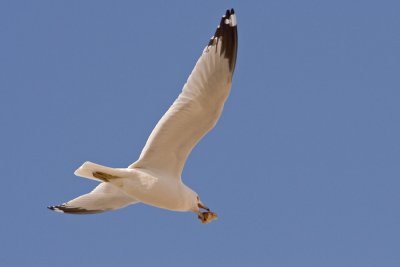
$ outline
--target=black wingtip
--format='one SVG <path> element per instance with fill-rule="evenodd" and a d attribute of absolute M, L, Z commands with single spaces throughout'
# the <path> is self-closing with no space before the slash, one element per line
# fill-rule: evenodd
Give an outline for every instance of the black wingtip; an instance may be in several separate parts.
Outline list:
<path fill-rule="evenodd" d="M 225 15 L 226 18 L 229 18 L 229 16 L 235 14 L 235 12 L 233 8 L 229 9 L 227 9 Z"/>
<path fill-rule="evenodd" d="M 53 211 L 58 212 L 64 213 L 65 212 L 61 209 L 59 208 L 63 206 L 61 205 L 57 205 L 59 206 L 49 206 L 47 207 L 48 209 Z"/>
<path fill-rule="evenodd" d="M 211 46 L 218 43 L 221 38 L 222 40 L 221 55 L 224 55 L 224 57 L 229 59 L 229 67 L 233 74 L 236 62 L 238 42 L 237 27 L 237 22 L 235 13 L 233 7 L 231 10 L 227 9 L 225 15 L 221 19 L 220 23 L 214 35 L 209 42 L 207 46 Z M 214 42 L 216 38 L 218 42 Z"/>
<path fill-rule="evenodd" d="M 52 206 L 48 206 L 47 208 L 53 211 L 62 213 L 75 214 L 92 214 L 104 212 L 106 210 L 88 210 L 84 208 L 76 207 L 70 207 L 65 204 L 61 204 L 61 205 Z"/>

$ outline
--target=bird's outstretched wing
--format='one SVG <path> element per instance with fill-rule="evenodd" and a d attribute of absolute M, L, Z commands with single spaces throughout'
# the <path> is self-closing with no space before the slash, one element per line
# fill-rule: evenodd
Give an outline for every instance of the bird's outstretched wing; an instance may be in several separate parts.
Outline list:
<path fill-rule="evenodd" d="M 214 35 L 209 42 L 196 64 L 181 93 L 153 130 L 138 160 L 129 167 L 134 168 L 144 168 L 161 175 L 180 179 L 185 162 L 192 149 L 206 133 L 214 127 L 220 116 L 225 102 L 230 92 L 232 78 L 235 66 L 238 41 L 237 35 L 236 16 L 233 9 L 226 11 Z"/>
<path fill-rule="evenodd" d="M 78 197 L 72 200 L 60 205 L 54 206 L 50 206 L 47 208 L 58 212 L 78 214 L 89 214 L 98 213 L 121 208 L 133 204 L 140 202 L 128 195 L 110 183 L 105 182 L 98 185 L 94 190 L 87 194 Z"/>

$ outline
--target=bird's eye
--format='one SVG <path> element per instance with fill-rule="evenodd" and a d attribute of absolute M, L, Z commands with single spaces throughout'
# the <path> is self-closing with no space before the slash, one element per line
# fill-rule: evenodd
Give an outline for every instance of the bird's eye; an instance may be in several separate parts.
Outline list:
<path fill-rule="evenodd" d="M 199 201 L 199 196 L 197 196 L 197 200 Z"/>

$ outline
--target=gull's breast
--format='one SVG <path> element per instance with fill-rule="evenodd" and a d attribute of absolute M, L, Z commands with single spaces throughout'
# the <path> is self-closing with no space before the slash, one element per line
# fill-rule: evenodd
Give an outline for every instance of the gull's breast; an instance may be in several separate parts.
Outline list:
<path fill-rule="evenodd" d="M 129 169 L 128 172 L 129 172 L 128 176 L 121 178 L 118 182 L 117 186 L 121 188 L 126 193 L 146 204 L 165 209 L 177 211 L 186 211 L 185 203 L 182 192 L 183 186 L 180 180 L 172 178 L 160 177 L 143 170 Z"/>

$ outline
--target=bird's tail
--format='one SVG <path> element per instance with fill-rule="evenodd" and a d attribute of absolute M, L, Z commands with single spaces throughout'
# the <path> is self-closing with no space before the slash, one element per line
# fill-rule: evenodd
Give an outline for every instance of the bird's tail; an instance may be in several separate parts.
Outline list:
<path fill-rule="evenodd" d="M 77 176 L 95 180 L 101 182 L 108 182 L 112 179 L 120 178 L 123 176 L 124 172 L 118 169 L 108 167 L 97 164 L 87 161 L 77 169 L 74 173 Z"/>

